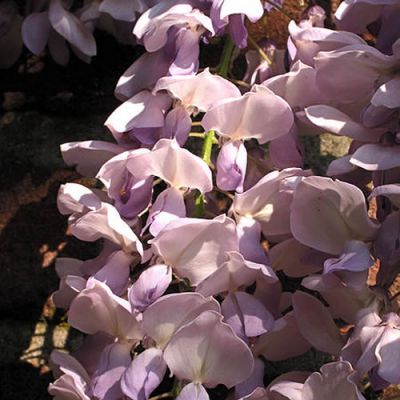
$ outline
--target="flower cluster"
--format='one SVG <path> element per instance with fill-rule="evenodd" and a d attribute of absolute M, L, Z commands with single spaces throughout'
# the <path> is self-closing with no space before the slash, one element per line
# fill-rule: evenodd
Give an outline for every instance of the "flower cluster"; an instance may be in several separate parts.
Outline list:
<path fill-rule="evenodd" d="M 97 189 L 70 182 L 60 188 L 58 199 L 59 212 L 68 216 L 71 234 L 84 241 L 102 240 L 102 251 L 94 260 L 59 258 L 56 265 L 61 287 L 53 295 L 55 304 L 68 310 L 68 324 L 86 334 L 83 346 L 73 355 L 55 351 L 51 357 L 56 378 L 48 390 L 56 399 L 147 400 L 160 385 L 173 381 L 170 396 L 182 400 L 208 400 L 207 389 L 225 384 L 231 398 L 251 400 L 363 400 L 362 384 L 367 376 L 374 391 L 400 382 L 400 320 L 394 296 L 390 297 L 389 289 L 400 270 L 400 45 L 399 0 L 347 0 L 340 5 L 334 18 L 341 31 L 324 28 L 325 12 L 318 6 L 309 7 L 301 21 L 290 21 L 286 61 L 271 42 L 254 43 L 246 55 L 248 67 L 239 89 L 233 82 L 230 70 L 234 49 L 245 49 L 251 38 L 246 28 L 281 3 L 257 0 L 115 0 L 89 1 L 73 13 L 62 0 L 32 1 L 33 12 L 22 23 L 23 42 L 36 54 L 48 46 L 53 57 L 64 64 L 68 56 L 65 43 L 84 59 L 95 54 L 94 27 L 118 22 L 113 28 L 132 25 L 135 38 L 147 51 L 125 71 L 114 91 L 121 104 L 105 122 L 115 141 L 88 141 L 62 144 L 63 160 L 85 176 L 98 178 Z M 347 155 L 330 163 L 326 178 L 304 169 L 303 135 L 316 135 L 325 132 L 352 139 Z M 288 372 L 264 386 L 265 360 L 273 362 L 301 355 L 312 347 L 333 357 L 318 372 Z M 218 68 L 199 70 L 199 43 L 209 43 L 215 36 L 224 37 L 224 47 Z M 300 287 L 290 293 L 283 288 L 285 277 L 302 279 Z M 380 266 L 374 287 L 367 283 L 371 266 Z M 203 153 L 196 152 L 195 141 L 203 139 Z M 374 46 L 363 39 L 365 33 L 374 38 Z M 13 33 L 4 29 L 2 39 Z"/>

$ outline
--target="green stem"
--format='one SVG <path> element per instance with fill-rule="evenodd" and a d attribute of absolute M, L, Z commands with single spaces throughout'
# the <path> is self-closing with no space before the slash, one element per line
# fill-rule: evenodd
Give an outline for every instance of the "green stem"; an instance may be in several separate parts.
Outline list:
<path fill-rule="evenodd" d="M 206 165 L 212 166 L 211 160 L 212 148 L 214 142 L 215 136 L 215 130 L 211 130 L 206 133 L 203 144 L 202 155 L 202 159 L 208 164 Z"/>
<path fill-rule="evenodd" d="M 221 58 L 219 65 L 217 69 L 217 74 L 227 79 L 232 55 L 235 46 L 231 38 L 228 36 L 226 39 L 222 53 Z M 212 167 L 211 157 L 213 144 L 216 144 L 215 131 L 210 129 L 205 135 L 203 144 L 202 155 L 202 159 L 206 162 L 208 166 Z M 200 194 L 195 200 L 195 213 L 196 217 L 200 217 L 204 214 L 205 208 L 205 202 L 204 195 Z"/>
<path fill-rule="evenodd" d="M 226 39 L 221 57 L 221 61 L 220 62 L 216 73 L 225 78 L 227 78 L 229 70 L 231 58 L 234 48 L 235 47 L 233 42 L 229 35 Z"/>

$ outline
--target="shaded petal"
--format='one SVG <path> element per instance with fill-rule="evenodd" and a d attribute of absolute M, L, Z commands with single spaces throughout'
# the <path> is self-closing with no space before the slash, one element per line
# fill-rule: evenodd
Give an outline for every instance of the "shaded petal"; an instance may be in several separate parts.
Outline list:
<path fill-rule="evenodd" d="M 130 288 L 128 294 L 128 298 L 132 308 L 143 312 L 147 307 L 164 294 L 172 280 L 172 269 L 165 265 L 160 264 L 158 265 L 153 265 L 141 273 L 139 277 Z"/>
<path fill-rule="evenodd" d="M 338 180 L 334 181 L 328 178 L 314 176 L 305 178 L 298 185 L 291 204 L 291 229 L 294 237 L 303 244 L 324 252 L 338 255 L 342 253 L 346 241 L 353 240 L 369 241 L 375 238 L 379 225 L 369 218 L 363 193 L 357 187 Z"/>
<path fill-rule="evenodd" d="M 71 142 L 62 144 L 60 147 L 62 156 L 65 163 L 70 166 L 74 166 L 76 168 L 77 172 L 84 176 L 90 177 L 94 177 L 104 163 L 116 155 L 122 152 L 123 148 L 113 143 L 103 141 L 89 140 L 90 141 Z"/>
<path fill-rule="evenodd" d="M 383 129 L 369 129 L 351 119 L 351 118 L 344 113 L 328 105 L 317 105 L 306 108 L 305 111 L 307 118 L 315 125 L 329 132 L 339 135 L 347 136 L 360 141 L 371 141 L 375 142 L 379 141 L 380 137 L 383 132 Z"/>
<path fill-rule="evenodd" d="M 124 251 L 120 250 L 115 252 L 111 254 L 106 263 L 94 276 L 95 279 L 106 284 L 115 294 L 120 295 L 124 294 L 127 288 L 129 281 L 130 267 L 132 263 L 132 256 L 128 255 Z"/>
<path fill-rule="evenodd" d="M 184 200 L 183 193 L 173 187 L 171 187 L 166 189 L 158 195 L 156 200 L 152 206 L 146 223 L 146 227 L 150 224 L 150 232 L 153 236 L 157 236 L 163 228 L 169 224 L 172 221 L 178 218 L 186 217 L 186 208 Z"/>
<path fill-rule="evenodd" d="M 204 71 L 194 76 L 172 76 L 159 79 L 153 91 L 155 93 L 161 90 L 167 90 L 171 97 L 180 100 L 184 107 L 189 108 L 194 108 L 198 111 L 205 112 L 214 104 L 226 98 L 240 97 L 240 92 L 234 84 L 219 76 L 210 73 L 208 67 Z M 213 95 L 209 96 L 211 92 Z"/>
<path fill-rule="evenodd" d="M 232 140 L 237 140 L 255 138 L 262 144 L 288 133 L 294 122 L 293 114 L 288 104 L 281 97 L 277 96 L 270 90 L 264 86 L 260 85 L 255 85 L 251 91 L 239 98 L 229 98 L 220 102 L 212 107 L 205 115 L 202 121 L 202 124 L 206 131 L 212 130 L 216 130 L 220 135 L 229 137 Z"/>
<path fill-rule="evenodd" d="M 176 400 L 209 400 L 209 397 L 207 392 L 205 389 L 201 384 L 197 383 L 191 383 L 183 387 L 180 393 Z"/>
<path fill-rule="evenodd" d="M 212 181 L 211 172 L 207 164 L 201 158 L 194 155 L 189 151 L 181 148 L 175 140 L 165 139 L 160 139 L 153 148 L 151 152 L 140 156 L 128 161 L 127 166 L 131 173 L 140 178 L 146 178 L 151 175 L 159 177 L 177 189 L 182 188 L 188 188 L 197 189 L 204 194 L 212 190 Z"/>
<path fill-rule="evenodd" d="M 246 379 L 252 371 L 254 362 L 251 352 L 247 345 L 235 335 L 230 326 L 222 322 L 222 316 L 214 311 L 203 311 L 196 319 L 180 328 L 171 339 L 164 351 L 164 358 L 172 373 L 179 379 L 187 379 L 194 382 L 202 383 L 207 387 L 214 387 L 221 383 L 230 388 Z"/>
<path fill-rule="evenodd" d="M 51 27 L 49 20 L 48 12 L 42 12 L 38 13 L 33 13 L 27 16 L 24 20 L 22 24 L 21 31 L 23 41 L 25 45 L 32 53 L 36 55 L 40 55 L 44 50 L 47 44 Z"/>
<path fill-rule="evenodd" d="M 219 303 L 214 299 L 210 297 L 206 298 L 198 293 L 177 293 L 163 296 L 147 308 L 143 314 L 143 331 L 156 342 L 159 348 L 163 348 L 178 329 L 182 326 L 190 322 L 203 312 L 207 310 L 220 311 Z M 169 310 L 174 310 L 173 314 Z"/>
<path fill-rule="evenodd" d="M 308 256 L 316 251 L 304 245 L 292 237 L 273 246 L 268 253 L 271 261 L 272 268 L 276 271 L 282 270 L 288 277 L 298 278 L 320 271 L 322 267 L 317 263 L 312 262 Z"/>
<path fill-rule="evenodd" d="M 218 268 L 224 262 L 227 251 L 236 251 L 238 248 L 238 242 L 235 223 L 229 218 L 224 215 L 220 215 L 212 220 L 208 220 L 191 218 L 180 218 L 169 223 L 151 243 L 155 253 L 161 256 L 166 264 L 172 267 L 175 272 L 181 277 L 185 277 L 189 279 L 191 284 L 195 286 Z M 175 238 L 180 237 L 179 243 Z"/>
<path fill-rule="evenodd" d="M 352 382 L 350 378 L 354 371 L 350 363 L 346 361 L 339 361 L 326 364 L 321 367 L 321 373 L 315 372 L 304 382 L 302 400 L 318 400 L 322 399 L 331 400 L 341 399 L 352 400 L 365 400 L 354 382 Z"/>
<path fill-rule="evenodd" d="M 326 307 L 322 305 L 322 303 L 314 297 L 303 292 L 296 291 L 293 296 L 293 303 L 294 313 L 301 333 L 317 350 L 325 352 L 329 354 L 338 355 L 344 345 L 344 341 L 340 334 L 338 329 L 334 321 Z"/>
<path fill-rule="evenodd" d="M 270 267 L 263 264 L 259 264 L 245 260 L 239 252 L 228 252 L 227 254 L 228 260 L 224 263 L 212 274 L 205 279 L 196 287 L 196 291 L 206 296 L 215 295 L 228 291 L 235 291 L 241 286 L 250 286 L 256 279 L 263 278 L 272 282 L 277 281 L 277 277 L 273 272 Z"/>
<path fill-rule="evenodd" d="M 64 185 L 61 185 L 58 193 L 57 200 L 57 205 L 58 209 L 61 214 L 66 215 L 73 213 L 82 213 L 89 210 L 97 210 L 101 207 L 102 203 L 96 194 L 90 189 L 82 185 L 74 183 L 68 183 Z"/>
<path fill-rule="evenodd" d="M 364 271 L 368 269 L 374 265 L 375 261 L 370 254 L 368 245 L 362 242 L 353 240 L 346 243 L 342 255 L 338 258 L 330 258 L 324 262 L 324 273 L 330 273 L 336 271 L 346 271 L 359 272 Z"/>
<path fill-rule="evenodd" d="M 108 286 L 92 278 L 88 280 L 87 288 L 80 293 L 72 303 L 68 315 L 68 322 L 75 328 L 92 335 L 98 332 L 104 332 L 116 337 L 123 339 L 142 339 L 142 334 L 139 323 L 130 311 L 129 302 L 120 298 L 112 293 Z"/>
<path fill-rule="evenodd" d="M 149 348 L 142 353 L 136 356 L 122 376 L 121 384 L 122 392 L 130 398 L 137 400 L 147 400 L 151 394 L 159 385 L 162 381 L 167 370 L 167 366 L 163 358 L 163 351 L 155 348 Z"/>
<path fill-rule="evenodd" d="M 268 361 L 280 361 L 303 354 L 311 348 L 310 344 L 301 334 L 294 315 L 293 312 L 289 312 L 283 317 L 275 321 L 273 330 L 261 336 L 255 346 L 254 351 L 254 355 L 263 355 Z"/>
<path fill-rule="evenodd" d="M 70 222 L 71 231 L 74 236 L 81 240 L 88 241 L 94 241 L 103 238 L 107 239 L 121 246 L 124 251 L 128 253 L 138 252 L 141 256 L 143 253 L 143 247 L 138 238 L 126 222 L 122 220 L 117 210 L 111 205 L 103 202 L 100 209 L 88 212 L 77 219 Z"/>
<path fill-rule="evenodd" d="M 119 400 L 123 394 L 121 390 L 120 383 L 121 377 L 127 368 L 131 361 L 130 350 L 132 345 L 128 343 L 113 343 L 105 348 L 102 353 L 96 370 L 92 377 L 91 389 L 94 396 L 100 399 L 107 400 Z"/>
<path fill-rule="evenodd" d="M 400 166 L 400 146 L 386 146 L 379 144 L 365 144 L 357 149 L 349 160 L 354 165 L 369 171 L 386 170 Z"/>
<path fill-rule="evenodd" d="M 395 78 L 390 80 L 379 87 L 373 96 L 371 100 L 372 104 L 377 107 L 382 106 L 392 109 L 399 108 L 400 106 L 400 77 Z"/>
<path fill-rule="evenodd" d="M 222 146 L 218 155 L 217 162 L 217 169 L 216 180 L 218 188 L 226 191 L 235 190 L 240 193 L 243 192 L 243 185 L 245 177 L 247 164 L 247 151 L 242 141 L 234 141 L 236 142 L 229 141 Z"/>
<path fill-rule="evenodd" d="M 96 43 L 92 34 L 86 26 L 73 14 L 64 9 L 61 0 L 51 0 L 49 7 L 49 19 L 53 28 L 71 44 L 76 47 L 83 53 L 88 56 L 92 56 L 96 55 Z"/>
<path fill-rule="evenodd" d="M 153 95 L 150 91 L 143 90 L 135 95 L 115 109 L 105 122 L 106 126 L 115 131 L 121 133 L 126 132 L 134 128 L 139 128 L 162 127 L 164 124 L 164 118 L 165 112 L 170 106 L 171 100 L 167 94 L 161 94 Z"/>
<path fill-rule="evenodd" d="M 394 205 L 399 208 L 400 208 L 400 184 L 387 184 L 389 185 L 385 185 L 379 186 L 374 188 L 369 197 L 369 199 L 370 199 L 377 196 L 384 196 L 388 198 L 391 202 Z"/>
<path fill-rule="evenodd" d="M 247 293 L 243 292 L 237 292 L 235 293 L 230 293 L 224 300 L 221 305 L 222 315 L 223 313 L 225 322 L 228 323 L 239 337 L 245 340 L 249 337 L 254 337 L 259 336 L 271 330 L 274 324 L 274 318 L 270 312 L 266 309 L 260 301 Z"/>

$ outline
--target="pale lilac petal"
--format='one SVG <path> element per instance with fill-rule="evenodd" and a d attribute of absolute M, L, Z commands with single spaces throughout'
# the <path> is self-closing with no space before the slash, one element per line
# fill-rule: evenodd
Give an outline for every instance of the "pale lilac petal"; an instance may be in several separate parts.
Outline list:
<path fill-rule="evenodd" d="M 209 397 L 207 392 L 205 389 L 201 384 L 197 383 L 191 383 L 183 387 L 180 393 L 176 400 L 209 400 Z"/>
<path fill-rule="evenodd" d="M 341 29 L 350 31 L 361 34 L 367 32 L 367 25 L 368 25 L 378 19 L 383 5 L 392 4 L 396 2 L 396 0 L 353 0 L 351 1 L 345 1 L 340 4 L 335 13 L 335 21 L 340 28 Z"/>
<path fill-rule="evenodd" d="M 122 75 L 119 79 L 115 89 L 115 95 L 120 101 L 125 101 L 145 89 L 151 89 L 158 80 L 160 78 L 167 75 L 171 60 L 163 50 L 152 53 L 145 53 L 134 62 Z"/>
<path fill-rule="evenodd" d="M 229 137 L 232 141 L 237 140 L 255 138 L 262 144 L 288 133 L 294 122 L 293 115 L 289 105 L 281 98 L 264 86 L 260 85 L 255 85 L 251 91 L 239 98 L 228 98 L 213 106 L 205 115 L 202 121 L 202 124 L 206 131 L 211 130 L 215 130 L 223 136 Z"/>
<path fill-rule="evenodd" d="M 186 217 L 186 208 L 183 195 L 181 191 L 172 187 L 166 189 L 158 195 L 156 200 L 152 206 L 146 223 L 146 226 L 150 225 L 150 232 L 154 237 L 158 235 L 165 226 L 172 221 L 178 218 Z"/>
<path fill-rule="evenodd" d="M 83 340 L 82 345 L 74 352 L 74 356 L 84 367 L 90 376 L 96 371 L 102 352 L 109 345 L 115 342 L 115 338 L 103 332 L 100 332 L 94 335 L 86 335 Z"/>
<path fill-rule="evenodd" d="M 234 0 L 224 0 L 221 7 L 220 12 L 220 18 L 224 19 L 229 16 L 235 14 L 242 14 L 247 16 L 250 21 L 254 23 L 258 20 L 263 16 L 264 12 L 263 6 L 260 0 L 250 0 L 245 3 Z"/>
<path fill-rule="evenodd" d="M 171 139 L 175 138 L 179 145 L 183 147 L 187 140 L 192 126 L 192 121 L 188 112 L 183 106 L 177 106 L 167 113 L 165 120 L 165 124 L 164 124 L 162 137 L 164 138 Z"/>
<path fill-rule="evenodd" d="M 311 348 L 310 344 L 301 334 L 294 315 L 292 311 L 280 319 L 275 321 L 273 330 L 261 336 L 255 346 L 254 351 L 254 355 L 263 355 L 268 361 L 278 361 L 283 360 L 303 354 Z"/>
<path fill-rule="evenodd" d="M 158 265 L 154 265 L 142 272 L 139 277 L 130 288 L 128 292 L 128 298 L 132 308 L 143 312 L 152 303 L 164 294 L 172 280 L 172 269 L 165 265 L 160 264 Z"/>
<path fill-rule="evenodd" d="M 219 312 L 220 308 L 219 303 L 214 299 L 210 297 L 206 298 L 198 293 L 177 293 L 163 296 L 147 308 L 143 314 L 143 329 L 146 335 L 152 338 L 156 343 L 158 348 L 163 348 L 178 329 L 182 326 L 188 323 L 194 319 L 204 311 L 210 310 Z M 170 310 L 174 310 L 173 314 Z"/>
<path fill-rule="evenodd" d="M 400 146 L 386 146 L 379 144 L 365 144 L 357 149 L 349 160 L 354 165 L 369 171 L 386 170 L 400 166 Z"/>
<path fill-rule="evenodd" d="M 92 56 L 96 55 L 96 43 L 92 34 L 86 26 L 73 14 L 64 9 L 61 0 L 51 0 L 49 8 L 49 19 L 53 28 L 71 44 L 76 47 L 83 53 L 88 56 Z"/>
<path fill-rule="evenodd" d="M 344 113 L 328 105 L 317 105 L 306 108 L 305 111 L 307 117 L 312 123 L 328 132 L 343 136 L 347 136 L 360 141 L 369 142 L 371 141 L 378 142 L 383 131 L 382 129 L 369 129 L 352 119 Z"/>
<path fill-rule="evenodd" d="M 331 314 L 336 318 L 340 318 L 349 323 L 355 323 L 359 320 L 357 315 L 359 311 L 367 306 L 369 301 L 372 301 L 373 295 L 365 284 L 366 280 L 364 277 L 364 287 L 362 291 L 355 289 L 344 282 L 335 274 L 330 274 L 326 275 L 314 275 L 303 279 L 302 285 L 308 289 L 314 291 L 318 291 L 328 303 Z"/>
<path fill-rule="evenodd" d="M 269 144 L 269 158 L 276 168 L 282 169 L 296 167 L 302 167 L 304 162 L 304 150 L 299 138 L 296 124 L 293 124 L 292 128 L 287 134 L 280 137 L 272 140 Z"/>
<path fill-rule="evenodd" d="M 314 250 L 304 245 L 292 238 L 290 238 L 273 246 L 268 253 L 271 261 L 272 268 L 276 271 L 282 270 L 288 277 L 298 278 L 320 271 L 322 267 L 316 263 L 311 262 L 307 256 Z"/>
<path fill-rule="evenodd" d="M 124 251 L 128 253 L 136 253 L 143 254 L 143 246 L 133 231 L 125 221 L 123 221 L 117 210 L 111 205 L 103 202 L 100 209 L 88 212 L 77 219 L 69 222 L 72 234 L 81 240 L 88 241 L 95 241 L 100 238 L 104 238 L 113 242 L 121 246 Z"/>
<path fill-rule="evenodd" d="M 193 9 L 190 4 L 173 4 L 171 1 L 157 4 L 142 14 L 136 24 L 133 31 L 134 35 L 140 39 L 143 38 L 145 42 L 146 51 L 152 52 L 156 51 L 165 45 L 169 28 L 175 24 L 175 18 L 183 17 L 184 14 L 189 14 Z M 172 20 L 168 18 L 169 14 L 172 14 Z"/>
<path fill-rule="evenodd" d="M 234 293 L 230 293 L 224 300 L 221 305 L 222 314 L 224 315 L 224 319 L 232 328 L 238 336 L 245 340 L 246 338 L 259 336 L 271 330 L 274 324 L 274 318 L 268 310 L 257 299 L 245 292 L 238 292 Z"/>
<path fill-rule="evenodd" d="M 142 334 L 139 323 L 130 311 L 129 302 L 120 298 L 112 293 L 108 286 L 91 278 L 88 282 L 87 288 L 80 293 L 72 303 L 68 315 L 68 322 L 74 327 L 85 333 L 92 334 L 99 332 L 104 332 L 116 337 L 123 339 L 142 339 Z"/>
<path fill-rule="evenodd" d="M 150 91 L 143 90 L 132 97 L 117 108 L 108 118 L 105 123 L 106 126 L 115 131 L 121 133 L 126 132 L 136 127 L 137 128 L 162 127 L 164 124 L 164 117 L 166 110 L 170 107 L 171 101 L 167 94 L 161 94 L 153 95 Z"/>
<path fill-rule="evenodd" d="M 330 258 L 324 262 L 324 273 L 327 273 L 343 271 L 361 272 L 366 270 L 373 266 L 375 261 L 370 254 L 368 246 L 364 243 L 359 241 L 353 241 L 353 240 L 346 243 L 342 255 L 338 258 Z"/>
<path fill-rule="evenodd" d="M 138 0 L 134 1 L 128 0 L 102 0 L 99 6 L 99 11 L 110 14 L 113 18 L 117 20 L 128 21 L 134 21 L 136 18 L 136 13 L 143 13 L 147 8 L 143 1 L 144 0 Z"/>
<path fill-rule="evenodd" d="M 240 398 L 239 400 L 271 400 L 269 396 L 264 388 L 258 387 L 251 393 L 250 394 Z"/>
<path fill-rule="evenodd" d="M 379 344 L 376 349 L 376 352 L 379 357 L 379 365 L 377 369 L 379 376 L 385 380 L 390 383 L 397 384 L 400 379 L 400 374 L 397 367 L 397 363 L 400 355 L 399 349 L 400 337 L 399 325 L 393 327 L 388 327 L 383 334 Z M 398 323 L 398 317 L 396 318 Z"/>
<path fill-rule="evenodd" d="M 82 277 L 78 276 L 69 275 L 60 279 L 59 289 L 52 293 L 52 300 L 56 307 L 61 308 L 68 309 L 75 298 L 80 292 L 86 288 L 86 279 Z"/>
<path fill-rule="evenodd" d="M 89 140 L 90 141 L 85 141 L 65 143 L 60 146 L 62 156 L 65 163 L 70 166 L 74 166 L 76 168 L 77 172 L 86 177 L 94 177 L 104 163 L 124 150 L 121 147 L 113 143 L 103 141 Z"/>
<path fill-rule="evenodd" d="M 385 185 L 379 186 L 374 188 L 369 197 L 369 199 L 370 199 L 377 196 L 384 196 L 388 198 L 391 202 L 394 205 L 399 208 L 400 208 L 400 184 L 387 184 L 389 185 Z"/>
<path fill-rule="evenodd" d="M 151 243 L 155 253 L 161 256 L 166 264 L 172 267 L 174 271 L 178 276 L 188 278 L 193 286 L 195 286 L 212 273 L 225 261 L 225 256 L 227 251 L 236 251 L 238 248 L 238 242 L 235 223 L 229 218 L 224 215 L 220 215 L 212 220 L 208 220 L 191 218 L 180 218 L 169 223 Z M 179 243 L 175 238 L 180 237 Z"/>
<path fill-rule="evenodd" d="M 65 277 L 68 275 L 82 276 L 81 267 L 84 262 L 81 260 L 72 258 L 62 257 L 57 257 L 55 263 L 55 270 L 57 274 L 57 275 L 60 279 Z"/>
<path fill-rule="evenodd" d="M 400 107 L 400 78 L 396 77 L 397 78 L 392 79 L 380 86 L 371 99 L 371 103 L 375 106 L 383 106 L 392 109 Z"/>
<path fill-rule="evenodd" d="M 265 368 L 264 361 L 259 358 L 254 358 L 254 367 L 252 372 L 250 376 L 246 380 L 239 384 L 235 386 L 235 398 L 241 398 L 254 392 L 255 388 L 260 388 L 264 386 L 263 379 L 264 381 L 264 376 Z"/>
<path fill-rule="evenodd" d="M 392 109 L 384 106 L 376 106 L 370 102 L 361 112 L 360 118 L 364 126 L 371 128 L 378 128 L 383 125 L 389 123 L 393 119 L 396 112 L 397 108 Z"/>
<path fill-rule="evenodd" d="M 131 345 L 128 343 L 118 343 L 118 342 L 110 345 L 105 348 L 102 353 L 97 368 L 92 377 L 91 389 L 94 396 L 100 399 L 107 400 L 119 400 L 123 394 L 121 390 L 120 383 L 121 377 L 127 368 L 131 361 L 130 353 Z"/>
<path fill-rule="evenodd" d="M 296 382 L 289 381 L 283 380 L 285 381 L 278 382 L 272 385 L 269 385 L 269 391 L 273 397 L 273 400 L 276 396 L 278 400 L 303 400 L 303 394 L 302 396 L 303 388 L 303 384 Z"/>
<path fill-rule="evenodd" d="M 219 189 L 227 191 L 234 190 L 239 193 L 243 192 L 243 185 L 245 177 L 247 164 L 247 151 L 242 141 L 234 141 L 236 142 L 229 141 L 222 146 L 218 155 L 217 162 L 217 167 L 216 182 Z"/>
<path fill-rule="evenodd" d="M 120 250 L 115 252 L 108 258 L 106 263 L 94 276 L 95 279 L 106 284 L 115 294 L 120 295 L 124 294 L 127 288 L 129 282 L 130 268 L 132 261 L 132 256 L 128 255 L 124 251 Z"/>
<path fill-rule="evenodd" d="M 89 385 L 90 379 L 87 373 L 79 362 L 73 358 L 73 357 L 66 353 L 54 350 L 51 355 L 51 361 L 58 366 L 58 368 L 65 374 L 58 378 L 55 382 L 50 384 L 48 389 L 49 393 L 57 398 L 63 399 L 84 400 L 90 400 L 89 393 Z"/>
<path fill-rule="evenodd" d="M 27 16 L 24 20 L 22 24 L 21 31 L 23 41 L 25 45 L 33 54 L 40 55 L 44 50 L 47 44 L 51 27 L 49 20 L 49 16 L 47 12 L 42 12 L 38 13 L 33 13 Z"/>
<path fill-rule="evenodd" d="M 160 78 L 157 83 L 153 91 L 155 93 L 162 90 L 166 90 L 173 98 L 180 100 L 183 106 L 191 110 L 193 108 L 197 111 L 205 112 L 214 104 L 221 100 L 228 98 L 240 97 L 240 92 L 235 85 L 220 76 L 211 74 L 208 67 L 204 71 L 194 76 L 173 76 Z M 213 93 L 212 97 L 209 93 Z"/>
<path fill-rule="evenodd" d="M 315 64 L 317 71 L 317 83 L 321 90 L 331 99 L 336 99 L 342 103 L 351 103 L 367 97 L 372 96 L 375 91 L 375 82 L 382 78 L 382 73 L 384 69 L 389 70 L 394 62 L 389 56 L 384 55 L 371 46 L 363 45 L 354 45 L 330 52 L 320 52 L 315 58 Z"/>
<path fill-rule="evenodd" d="M 300 60 L 309 65 L 314 65 L 314 57 L 320 52 L 326 52 L 341 48 L 348 45 L 362 45 L 366 44 L 363 39 L 351 32 L 336 31 L 320 27 L 314 27 L 309 24 L 297 25 L 294 21 L 290 21 L 288 28 L 289 30 L 291 40 L 296 47 L 296 53 L 295 58 Z"/>
<path fill-rule="evenodd" d="M 175 140 L 160 139 L 150 153 L 145 154 L 128 161 L 127 168 L 136 176 L 140 178 L 145 178 L 152 175 L 157 176 L 161 178 L 175 188 L 188 188 L 197 189 L 203 193 L 208 192 L 212 190 L 212 185 L 211 172 L 208 166 L 201 158 L 194 155 L 189 151 L 181 148 Z"/>
<path fill-rule="evenodd" d="M 117 155 L 108 160 L 99 170 L 96 177 L 101 180 L 107 190 L 109 197 L 115 201 L 114 205 L 120 213 L 123 218 L 133 218 L 148 207 L 151 201 L 153 190 L 153 183 L 150 177 L 146 179 L 137 178 L 130 173 L 127 168 L 127 161 L 150 151 L 147 149 L 136 149 L 138 150 L 124 152 Z"/>
<path fill-rule="evenodd" d="M 315 372 L 305 381 L 303 389 L 302 400 L 318 400 L 322 399 L 331 400 L 343 399 L 350 400 L 366 400 L 358 389 L 356 384 L 350 379 L 354 371 L 350 363 L 346 361 L 338 361 L 323 365 L 321 368 L 321 373 Z"/>
<path fill-rule="evenodd" d="M 336 180 L 315 176 L 306 178 L 300 182 L 294 194 L 291 206 L 291 229 L 294 237 L 303 244 L 323 252 L 339 255 L 343 250 L 346 240 L 357 240 L 366 241 L 373 240 L 380 226 L 368 217 L 365 199 L 362 191 L 355 186 Z"/>
<path fill-rule="evenodd" d="M 261 224 L 256 220 L 252 218 L 242 217 L 236 217 L 237 223 L 237 232 L 239 243 L 239 251 L 243 258 L 249 261 L 262 264 L 268 264 L 268 258 L 265 251 L 261 245 Z"/>
<path fill-rule="evenodd" d="M 344 340 L 341 336 L 338 328 L 326 307 L 322 305 L 322 303 L 314 297 L 306 293 L 297 291 L 293 296 L 293 302 L 294 312 L 301 334 L 308 340 L 310 344 L 318 350 L 329 354 L 338 355 L 344 344 Z"/>
<path fill-rule="evenodd" d="M 274 171 L 266 175 L 261 179 L 251 188 L 243 193 L 235 195 L 233 206 L 234 213 L 238 216 L 252 217 L 260 223 L 264 234 L 267 238 L 287 236 L 291 234 L 290 225 L 290 207 L 295 189 L 304 177 L 310 175 L 310 171 L 304 171 L 300 169 L 290 168 L 279 172 Z"/>
<path fill-rule="evenodd" d="M 358 168 L 351 163 L 349 162 L 352 156 L 351 154 L 339 158 L 334 160 L 329 164 L 328 169 L 326 173 L 327 176 L 334 177 L 349 174 L 355 172 Z"/>
<path fill-rule="evenodd" d="M 81 382 L 77 379 L 65 374 L 60 377 L 54 382 L 49 384 L 48 389 L 48 393 L 53 396 L 57 399 L 64 400 L 92 400 L 87 393 L 87 385 L 83 382 Z"/>
<path fill-rule="evenodd" d="M 273 282 L 278 280 L 276 276 L 269 266 L 263 264 L 259 264 L 245 260 L 239 252 L 228 252 L 227 255 L 228 259 L 212 274 L 205 279 L 196 287 L 196 291 L 206 296 L 216 295 L 228 291 L 235 291 L 241 286 L 248 286 L 258 279 L 264 279 Z"/>
<path fill-rule="evenodd" d="M 57 350 L 53 350 L 50 356 L 51 361 L 57 366 L 62 373 L 75 377 L 81 378 L 85 383 L 89 383 L 90 381 L 89 375 L 82 365 L 72 356 L 65 352 Z"/>
<path fill-rule="evenodd" d="M 149 348 L 142 353 L 136 356 L 122 376 L 121 384 L 122 392 L 130 398 L 137 400 L 147 400 L 151 394 L 159 385 L 162 381 L 167 370 L 167 366 L 164 361 L 162 350 L 154 348 Z"/>
<path fill-rule="evenodd" d="M 64 185 L 61 185 L 58 194 L 57 201 L 57 205 L 58 209 L 61 214 L 66 215 L 73 213 L 80 213 L 84 212 L 88 210 L 98 210 L 101 206 L 101 201 L 98 197 L 93 191 L 86 187 L 82 185 L 74 183 L 68 183 Z"/>
<path fill-rule="evenodd" d="M 185 325 L 174 334 L 164 351 L 164 358 L 172 373 L 179 379 L 186 379 L 203 384 L 207 387 L 214 387 L 221 383 L 230 388 L 246 379 L 250 374 L 253 368 L 254 361 L 250 350 L 246 344 L 234 334 L 230 326 L 222 322 L 222 316 L 214 311 L 204 311 L 193 321 Z"/>
<path fill-rule="evenodd" d="M 322 104 L 326 102 L 326 97 L 319 89 L 316 83 L 316 70 L 310 66 L 305 64 L 300 61 L 296 61 L 292 66 L 290 72 L 275 76 L 261 83 L 271 90 L 277 95 L 281 97 L 294 109 L 301 109 L 316 104 Z"/>

